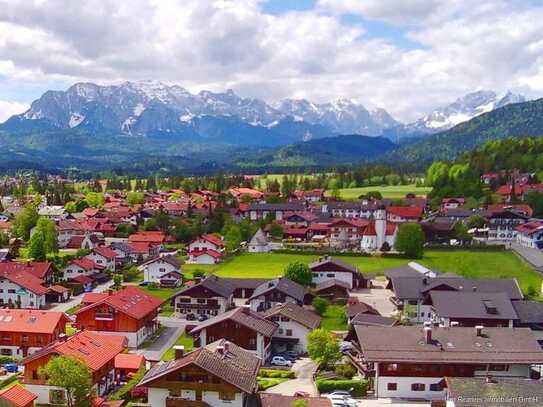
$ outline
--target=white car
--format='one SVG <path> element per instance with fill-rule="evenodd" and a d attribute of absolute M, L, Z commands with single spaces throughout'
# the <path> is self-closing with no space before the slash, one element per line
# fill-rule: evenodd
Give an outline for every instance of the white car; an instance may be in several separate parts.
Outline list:
<path fill-rule="evenodd" d="M 342 406 L 353 407 L 357 407 L 357 403 L 354 399 L 349 396 L 346 396 L 342 394 L 329 394 L 327 395 L 322 395 L 331 401 L 333 406 L 336 407 Z"/>
<path fill-rule="evenodd" d="M 292 367 L 292 362 L 289 360 L 288 360 L 281 356 L 274 356 L 271 361 L 271 365 L 282 366 Z"/>

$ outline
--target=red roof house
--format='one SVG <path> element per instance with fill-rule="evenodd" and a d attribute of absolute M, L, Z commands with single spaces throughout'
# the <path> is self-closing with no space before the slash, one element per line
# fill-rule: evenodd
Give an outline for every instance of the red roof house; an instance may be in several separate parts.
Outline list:
<path fill-rule="evenodd" d="M 0 390 L 0 405 L 3 406 L 26 407 L 31 407 L 34 405 L 34 401 L 39 397 L 37 395 L 27 390 L 20 384 L 15 384 L 17 385 Z"/>

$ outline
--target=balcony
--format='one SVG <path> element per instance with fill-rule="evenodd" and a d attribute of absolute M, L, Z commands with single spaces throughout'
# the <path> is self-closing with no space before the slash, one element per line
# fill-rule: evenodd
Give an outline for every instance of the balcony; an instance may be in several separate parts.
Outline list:
<path fill-rule="evenodd" d="M 170 396 L 166 398 L 166 407 L 208 407 L 210 406 L 206 402 L 193 400 L 188 400 L 184 398 L 180 397 L 178 397 Z"/>
<path fill-rule="evenodd" d="M 95 318 L 95 320 L 104 321 L 111 321 L 114 319 L 112 313 L 96 313 Z"/>

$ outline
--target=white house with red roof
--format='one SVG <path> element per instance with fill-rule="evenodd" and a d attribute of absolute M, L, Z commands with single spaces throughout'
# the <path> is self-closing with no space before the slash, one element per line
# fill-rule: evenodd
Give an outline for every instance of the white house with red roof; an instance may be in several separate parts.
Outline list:
<path fill-rule="evenodd" d="M 374 220 L 370 222 L 363 232 L 361 242 L 361 250 L 369 252 L 378 251 L 382 249 L 385 242 L 391 248 L 393 248 L 396 240 L 398 229 L 398 225 L 395 223 L 386 221 L 387 217 L 386 210 L 383 208 L 379 208 L 374 213 Z"/>
<path fill-rule="evenodd" d="M 515 227 L 517 243 L 525 247 L 540 249 L 543 247 L 543 220 L 534 220 L 529 222 L 519 225 Z"/>
<path fill-rule="evenodd" d="M 85 276 L 89 277 L 102 271 L 106 268 L 105 267 L 96 263 L 92 260 L 86 257 L 81 258 L 72 260 L 63 270 L 64 280 L 72 280 L 77 277 L 81 276 Z"/>
<path fill-rule="evenodd" d="M 40 368 L 45 367 L 51 358 L 58 356 L 68 356 L 78 359 L 90 369 L 92 376 L 92 387 L 95 391 L 97 396 L 102 396 L 112 389 L 115 383 L 115 369 L 114 364 L 116 356 L 126 350 L 127 342 L 126 336 L 118 335 L 107 336 L 88 331 L 81 331 L 70 337 L 64 336 L 55 342 L 25 358 L 21 362 L 24 368 L 23 381 L 26 389 L 38 396 L 36 402 L 40 404 L 51 405 L 66 405 L 66 395 L 64 389 L 48 384 L 46 379 L 38 374 Z"/>
<path fill-rule="evenodd" d="M 8 262 L 0 262 L 0 273 L 13 273 L 18 271 L 27 272 L 40 279 L 44 285 L 49 285 L 53 283 L 53 277 L 54 271 L 51 263 L 46 261 L 31 261 L 19 262 L 12 261 Z"/>
<path fill-rule="evenodd" d="M 224 239 L 222 236 L 218 237 L 214 235 L 210 234 L 206 234 L 200 236 L 191 242 L 188 247 L 188 252 L 197 251 L 202 251 L 206 249 L 213 250 L 217 252 L 222 252 L 225 246 L 224 243 Z"/>
<path fill-rule="evenodd" d="M 188 264 L 217 264 L 223 260 L 224 254 L 221 252 L 216 251 L 212 249 L 204 249 L 202 250 L 194 250 L 190 252 L 187 261 Z"/>
<path fill-rule="evenodd" d="M 50 290 L 43 285 L 43 281 L 27 271 L 17 269 L 8 271 L 6 268 L 0 268 L 0 306 L 7 305 L 14 307 L 39 309 L 46 307 L 46 295 Z"/>
<path fill-rule="evenodd" d="M 100 246 L 93 249 L 91 253 L 84 257 L 86 257 L 93 261 L 94 263 L 104 267 L 106 271 L 107 270 L 113 272 L 115 271 L 116 260 L 117 254 L 113 249 L 104 246 Z"/>
<path fill-rule="evenodd" d="M 423 214 L 424 208 L 416 206 L 388 206 L 386 209 L 387 220 L 391 222 L 395 222 L 399 223 L 406 222 L 417 222 L 421 220 Z"/>
<path fill-rule="evenodd" d="M 161 278 L 172 272 L 181 273 L 181 261 L 174 255 L 160 255 L 155 257 L 154 257 L 147 260 L 138 266 L 138 268 L 144 275 L 144 282 L 151 282 L 160 283 Z"/>

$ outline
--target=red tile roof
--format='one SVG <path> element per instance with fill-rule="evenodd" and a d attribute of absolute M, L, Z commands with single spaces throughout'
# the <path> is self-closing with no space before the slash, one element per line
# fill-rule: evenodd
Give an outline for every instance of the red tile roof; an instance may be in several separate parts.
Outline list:
<path fill-rule="evenodd" d="M 89 277 L 84 275 L 80 275 L 71 279 L 71 281 L 82 284 L 88 284 L 93 282 L 93 280 Z"/>
<path fill-rule="evenodd" d="M 59 323 L 65 323 L 69 321 L 68 316 L 62 312 L 34 310 L 30 309 L 0 309 L 0 331 L 7 332 L 23 332 L 43 334 L 49 334 L 53 333 Z"/>
<path fill-rule="evenodd" d="M 363 234 L 367 236 L 376 236 L 377 234 L 375 226 L 375 222 L 371 222 L 366 228 Z M 394 234 L 396 230 L 397 226 L 396 224 L 391 222 L 387 222 L 386 227 L 386 235 L 390 236 Z"/>
<path fill-rule="evenodd" d="M 109 295 L 108 293 L 99 293 L 91 292 L 89 293 L 85 293 L 82 298 L 81 303 L 86 305 L 95 303 L 103 300 L 107 298 Z"/>
<path fill-rule="evenodd" d="M 32 261 L 30 262 L 6 262 L 0 263 L 0 274 L 3 273 L 27 272 L 39 279 L 44 279 L 47 273 L 51 268 L 51 263 L 45 262 Z"/>
<path fill-rule="evenodd" d="M 404 218 L 411 219 L 417 219 L 421 217 L 423 212 L 423 208 L 410 206 L 409 207 L 397 206 L 390 206 L 386 208 L 388 213 Z"/>
<path fill-rule="evenodd" d="M 143 355 L 120 353 L 115 358 L 114 365 L 115 369 L 139 370 L 145 363 L 145 359 Z"/>
<path fill-rule="evenodd" d="M 207 235 L 202 235 L 201 238 L 221 248 L 224 247 L 224 242 L 221 238 L 211 234 L 205 234 Z"/>
<path fill-rule="evenodd" d="M 165 236 L 163 232 L 157 231 L 147 231 L 143 232 L 140 232 L 129 235 L 129 244 L 136 243 L 150 243 L 161 244 L 165 241 Z"/>
<path fill-rule="evenodd" d="M 104 266 L 96 264 L 96 263 L 88 258 L 84 257 L 81 258 L 72 260 L 70 264 L 74 264 L 87 271 L 96 270 L 100 270 L 104 269 Z"/>
<path fill-rule="evenodd" d="M 60 285 L 53 285 L 49 287 L 50 290 L 57 293 L 61 293 L 68 292 L 69 290 L 69 289 Z"/>
<path fill-rule="evenodd" d="M 223 257 L 223 254 L 214 250 L 210 249 L 205 249 L 203 250 L 194 250 L 189 253 L 190 256 L 197 257 L 207 254 L 208 255 L 215 258 L 219 258 Z"/>
<path fill-rule="evenodd" d="M 39 396 L 27 390 L 20 384 L 15 384 L 17 385 L 1 390 L 0 391 L 0 399 L 4 400 L 11 403 L 7 405 L 11 405 L 19 407 L 24 407 L 32 403 Z M 2 402 L 1 405 L 5 405 Z"/>
<path fill-rule="evenodd" d="M 16 271 L 12 272 L 0 271 L 0 278 L 4 278 L 7 279 L 23 288 L 28 290 L 38 295 L 44 295 L 50 290 L 42 285 L 42 280 L 38 278 L 26 271 Z"/>
<path fill-rule="evenodd" d="M 129 244 L 133 249 L 135 253 L 142 254 L 148 254 L 152 247 L 156 246 L 155 245 L 151 243 L 145 242 L 130 242 Z"/>
<path fill-rule="evenodd" d="M 117 253 L 113 250 L 107 247 L 101 246 L 100 247 L 96 247 L 93 251 L 95 253 L 109 259 L 114 259 L 117 255 Z"/>
<path fill-rule="evenodd" d="M 94 217 L 99 211 L 99 209 L 95 208 L 84 208 L 82 212 L 83 214 L 89 217 Z"/>
<path fill-rule="evenodd" d="M 539 231 L 543 230 L 543 221 L 539 220 L 535 220 L 516 226 L 515 230 L 523 234 L 530 235 Z"/>

